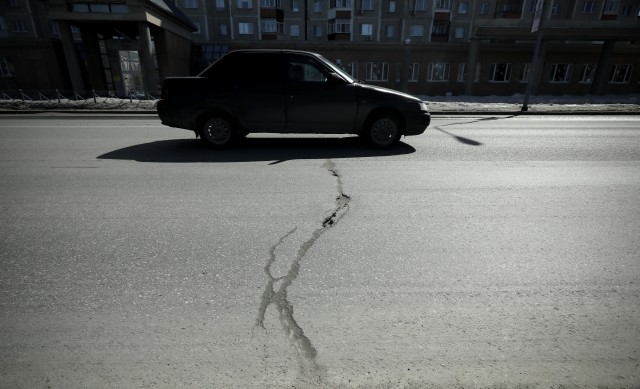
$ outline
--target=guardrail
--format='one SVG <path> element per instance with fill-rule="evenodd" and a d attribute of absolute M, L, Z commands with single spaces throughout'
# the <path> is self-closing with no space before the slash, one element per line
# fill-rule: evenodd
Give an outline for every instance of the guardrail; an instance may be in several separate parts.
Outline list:
<path fill-rule="evenodd" d="M 155 108 L 160 94 L 144 91 L 140 91 L 130 90 L 126 93 L 119 93 L 112 91 L 98 91 L 94 90 L 86 91 L 60 90 L 27 90 L 20 89 L 16 90 L 0 90 L 0 105 L 4 107 L 21 108 L 57 108 L 90 109 Z"/>

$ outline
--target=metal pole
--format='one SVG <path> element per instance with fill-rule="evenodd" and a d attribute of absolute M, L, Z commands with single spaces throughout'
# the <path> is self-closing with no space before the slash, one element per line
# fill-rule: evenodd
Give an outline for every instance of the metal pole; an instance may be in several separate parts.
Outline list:
<path fill-rule="evenodd" d="M 401 77 L 401 92 L 407 92 L 408 88 L 409 68 L 410 64 L 410 60 L 411 40 L 407 38 L 404 43 L 404 57 L 403 59 L 400 77 Z"/>
<path fill-rule="evenodd" d="M 530 94 L 533 92 L 533 88 L 537 85 L 538 81 L 539 71 L 539 57 L 542 44 L 543 31 L 543 27 L 544 21 L 546 17 L 546 10 L 547 0 L 540 0 L 543 1 L 541 15 L 537 31 L 537 36 L 536 43 L 533 56 L 531 70 L 530 68 L 529 78 L 525 95 L 523 105 L 521 109 L 522 113 L 528 111 L 528 106 Z"/>

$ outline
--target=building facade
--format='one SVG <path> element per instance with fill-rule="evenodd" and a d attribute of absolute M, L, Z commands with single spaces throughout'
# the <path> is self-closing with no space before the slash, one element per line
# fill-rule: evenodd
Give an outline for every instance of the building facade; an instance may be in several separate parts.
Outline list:
<path fill-rule="evenodd" d="M 640 0 L 545 0 L 543 10 L 538 0 L 185 0 L 105 2 L 101 0 L 5 0 L 4 6 L 14 4 L 0 21 L 0 66 L 4 66 L 2 88 L 20 84 L 15 62 L 16 54 L 4 55 L 11 42 L 16 48 L 27 42 L 48 47 L 49 56 L 64 56 L 66 63 L 74 59 L 68 53 L 75 50 L 80 66 L 72 75 L 50 76 L 52 81 L 65 83 L 76 74 L 83 74 L 83 87 L 98 89 L 155 89 L 163 76 L 196 74 L 230 50 L 249 48 L 284 48 L 316 51 L 340 65 L 355 77 L 367 82 L 423 95 L 509 95 L 525 92 L 530 79 L 534 80 L 534 92 L 538 94 L 623 94 L 640 92 Z M 142 62 L 146 46 L 152 47 L 145 60 L 158 65 L 138 66 L 137 81 L 123 84 L 124 71 L 99 60 L 99 56 L 129 56 Z M 182 40 L 171 48 L 181 50 L 178 57 L 163 42 L 167 40 L 158 31 L 168 25 L 143 16 L 152 12 L 180 26 L 180 31 L 169 31 Z M 73 12 L 93 8 L 97 3 L 128 7 L 113 19 L 103 12 Z M 532 29 L 537 7 L 538 15 L 543 11 L 539 56 L 533 57 L 538 35 Z M 23 32 L 23 26 L 52 26 L 37 37 Z M 72 44 L 57 32 L 61 25 L 72 29 Z M 135 26 L 111 28 L 117 20 L 135 21 Z M 146 25 L 150 32 L 149 43 L 144 43 Z M 96 43 L 92 36 L 108 37 Z M 166 4 L 166 9 L 160 13 L 158 4 Z M 174 68 L 177 60 L 186 65 Z M 13 77 L 14 84 L 5 81 Z"/>

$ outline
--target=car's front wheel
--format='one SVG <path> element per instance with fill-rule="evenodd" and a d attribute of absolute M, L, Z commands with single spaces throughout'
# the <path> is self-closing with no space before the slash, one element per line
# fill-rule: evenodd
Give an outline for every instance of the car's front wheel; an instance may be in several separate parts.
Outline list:
<path fill-rule="evenodd" d="M 399 120 L 395 117 L 391 115 L 382 115 L 371 121 L 365 132 L 365 135 L 369 143 L 374 147 L 382 149 L 393 147 L 399 140 L 402 134 Z"/>
<path fill-rule="evenodd" d="M 217 148 L 222 148 L 231 144 L 235 138 L 234 129 L 230 121 L 225 118 L 217 116 L 213 116 L 206 119 L 203 123 L 201 131 L 201 136 L 204 141 L 211 146 Z"/>

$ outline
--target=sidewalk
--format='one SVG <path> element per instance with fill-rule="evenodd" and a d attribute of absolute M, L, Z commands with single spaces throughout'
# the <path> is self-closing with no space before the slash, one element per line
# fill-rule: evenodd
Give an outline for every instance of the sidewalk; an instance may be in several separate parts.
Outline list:
<path fill-rule="evenodd" d="M 482 97 L 468 96 L 419 96 L 428 102 L 429 110 L 435 114 L 466 114 L 470 113 L 481 114 L 576 114 L 584 115 L 593 114 L 605 114 L 612 115 L 625 114 L 640 115 L 640 93 L 631 95 L 601 96 L 530 96 L 527 112 L 521 112 L 525 95 L 503 96 L 486 96 Z"/>
<path fill-rule="evenodd" d="M 543 115 L 565 115 L 569 114 L 591 115 L 640 115 L 640 94 L 614 96 L 533 96 L 529 99 L 528 112 L 522 112 L 524 95 L 506 96 L 487 96 L 483 97 L 467 96 L 418 96 L 428 103 L 429 110 L 434 115 L 513 115 L 518 114 Z M 0 100 L 0 114 L 59 113 L 113 114 L 156 114 L 156 100 L 137 100 L 106 98 L 99 98 L 95 103 L 93 99 L 81 100 L 40 101 Z"/>

